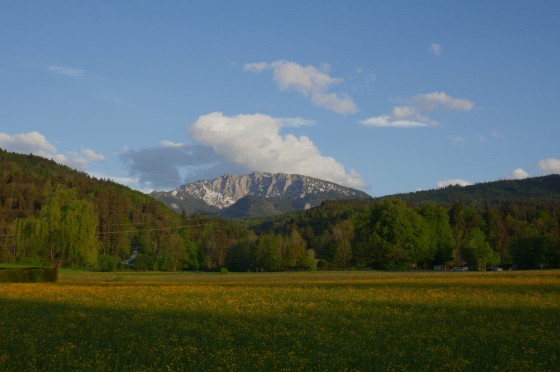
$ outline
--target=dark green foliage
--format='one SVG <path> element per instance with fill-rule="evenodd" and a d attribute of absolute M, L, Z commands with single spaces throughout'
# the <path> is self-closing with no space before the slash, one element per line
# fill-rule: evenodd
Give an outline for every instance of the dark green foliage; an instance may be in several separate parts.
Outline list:
<path fill-rule="evenodd" d="M 134 268 L 139 271 L 144 271 L 153 270 L 154 268 L 154 261 L 152 257 L 148 255 L 140 253 L 136 256 L 136 257 L 134 261 Z"/>
<path fill-rule="evenodd" d="M 281 253 L 283 244 L 284 244 L 282 235 L 269 234 L 261 237 L 258 241 L 255 248 L 253 258 L 254 266 L 256 271 L 279 271 L 282 267 L 282 258 Z"/>
<path fill-rule="evenodd" d="M 505 267 L 532 268 L 560 266 L 560 176 L 556 175 L 517 181 L 501 181 L 460 188 L 454 187 L 387 198 L 364 200 L 326 201 L 316 208 L 259 220 L 232 221 L 198 214 L 178 215 L 159 202 L 146 195 L 109 181 L 96 179 L 39 157 L 14 154 L 0 150 L 0 262 L 23 262 L 44 265 L 52 258 L 45 254 L 44 243 L 56 241 L 43 234 L 39 240 L 30 238 L 37 234 L 39 225 L 45 226 L 47 212 L 55 210 L 76 211 L 72 216 L 95 215 L 94 221 L 84 225 L 95 225 L 97 260 L 70 253 L 79 251 L 68 245 L 61 251 L 64 259 L 72 266 L 114 270 L 124 263 L 123 267 L 140 270 L 161 270 L 170 271 L 193 270 L 219 271 L 223 266 L 232 271 L 265 271 L 362 268 L 393 269 L 430 268 L 434 265 L 465 265 L 485 269 L 499 263 Z M 66 202 L 53 209 L 53 197 L 58 191 Z M 250 208 L 268 208 L 266 203 L 247 203 Z M 82 235 L 75 226 L 67 225 L 74 237 Z"/>
<path fill-rule="evenodd" d="M 89 224 L 79 224 L 74 227 L 89 227 L 95 230 L 97 245 L 96 255 L 103 257 L 101 261 L 89 260 L 89 267 L 113 271 L 116 262 L 122 262 L 131 256 L 133 247 L 146 257 L 139 255 L 138 263 L 131 262 L 130 268 L 138 266 L 141 270 L 196 270 L 201 266 L 198 262 L 209 262 L 203 269 L 212 269 L 221 267 L 229 250 L 245 230 L 238 224 L 218 218 L 207 218 L 203 216 L 180 216 L 149 196 L 107 180 L 99 180 L 46 159 L 36 156 L 11 153 L 0 149 L 0 262 L 37 262 L 46 265 L 51 259 L 50 254 L 43 255 L 46 241 L 44 236 L 39 239 L 18 239 L 17 232 L 24 234 L 19 238 L 31 238 L 37 230 L 36 224 L 47 211 L 67 211 L 68 207 L 63 203 L 54 208 L 45 208 L 57 189 L 66 190 L 60 193 L 76 193 L 64 196 L 77 212 L 72 218 L 80 218 L 85 215 L 78 207 L 92 204 L 97 217 Z M 76 246 L 66 246 L 62 256 L 73 266 L 84 267 L 87 262 L 78 259 L 66 249 L 83 248 L 81 244 Z M 53 244 L 53 248 L 60 249 L 59 245 Z M 45 217 L 43 221 L 53 220 Z M 53 239 L 58 235 L 52 234 Z"/>
<path fill-rule="evenodd" d="M 528 228 L 519 233 L 512 239 L 511 252 L 512 262 L 518 267 L 524 269 L 533 269 L 542 268 L 546 266 L 553 265 L 558 257 L 558 242 L 554 242 L 550 235 L 546 234 L 540 234 L 533 228 Z"/>
<path fill-rule="evenodd" d="M 87 199 L 93 203 L 98 214 L 97 233 L 100 244 L 98 254 L 103 255 L 111 255 L 123 258 L 130 254 L 130 244 L 139 234 L 138 230 L 151 229 L 164 225 L 173 220 L 177 221 L 178 217 L 159 203 L 145 195 L 113 182 L 95 179 L 87 175 L 43 158 L 31 155 L 20 155 L 0 150 L 0 239 L 2 246 L 0 253 L 0 260 L 6 262 L 15 262 L 26 256 L 28 252 L 18 252 L 12 223 L 18 218 L 38 217 L 45 204 L 56 188 L 61 186 L 67 189 L 75 189 L 79 200 Z"/>
<path fill-rule="evenodd" d="M 436 246 L 430 243 L 431 234 L 430 227 L 424 218 L 414 210 L 408 207 L 399 199 L 388 199 L 375 204 L 364 216 L 357 229 L 357 237 L 356 242 L 360 247 L 360 253 L 359 257 L 361 266 L 372 267 L 399 268 L 414 267 L 420 262 L 431 261 L 435 255 Z"/>
<path fill-rule="evenodd" d="M 452 251 L 456 244 L 451 228 L 448 212 L 445 208 L 434 204 L 428 204 L 419 209 L 419 213 L 423 216 L 427 223 L 429 231 L 429 249 L 433 256 L 432 256 L 434 264 L 444 264 L 452 259 Z"/>
<path fill-rule="evenodd" d="M 221 215 L 226 218 L 251 218 L 263 216 L 269 216 L 281 214 L 293 210 L 292 205 L 283 205 L 280 200 L 275 202 L 263 197 L 253 195 L 249 195 L 240 199 L 233 205 L 225 210 L 225 212 Z"/>
<path fill-rule="evenodd" d="M 492 250 L 490 245 L 486 240 L 485 234 L 478 228 L 473 228 L 468 232 L 459 249 L 459 254 L 469 267 L 484 271 L 489 266 L 497 266 L 500 262 L 500 256 Z"/>
<path fill-rule="evenodd" d="M 0 283 L 28 283 L 51 282 L 56 282 L 58 278 L 58 271 L 52 268 L 35 267 L 31 268 L 25 268 L 21 269 L 11 268 L 0 268 Z"/>
<path fill-rule="evenodd" d="M 252 243 L 245 241 L 241 241 L 234 245 L 231 249 L 227 257 L 225 265 L 230 270 L 236 272 L 244 272 L 250 270 L 251 266 L 251 257 Z"/>
<path fill-rule="evenodd" d="M 100 271 L 108 272 L 115 271 L 119 268 L 121 262 L 120 261 L 119 257 L 108 255 L 101 255 L 97 257 L 97 269 Z"/>
<path fill-rule="evenodd" d="M 97 216 L 94 205 L 88 200 L 79 200 L 75 189 L 65 189 L 59 185 L 47 199 L 37 217 L 31 217 L 16 220 L 15 229 L 17 243 L 18 247 L 32 251 L 41 257 L 52 262 L 54 268 L 58 269 L 62 264 L 80 265 L 92 267 L 96 264 L 99 243 L 96 232 Z"/>
<path fill-rule="evenodd" d="M 468 203 L 404 202 L 388 198 L 369 201 L 330 201 L 308 211 L 262 220 L 249 221 L 247 226 L 262 234 L 273 233 L 286 235 L 294 229 L 298 230 L 309 248 L 314 249 L 319 260 L 319 269 L 344 268 L 347 255 L 342 255 L 346 246 L 343 238 L 348 237 L 351 248 L 350 266 L 361 268 L 389 269 L 410 269 L 414 264 L 419 268 L 429 268 L 433 265 L 469 265 L 475 268 L 485 269 L 499 263 L 507 268 L 511 266 L 522 268 L 560 267 L 560 200 L 545 197 L 557 194 L 557 176 L 548 176 L 532 181 L 508 181 L 506 185 L 515 185 L 515 182 L 526 183 L 527 187 L 510 186 L 514 190 L 521 189 L 524 193 L 510 194 L 508 199 L 492 198 L 488 196 L 493 183 L 486 184 L 488 201 L 475 202 L 472 197 Z M 521 235 L 529 227 L 538 239 Z M 532 192 L 529 187 L 534 184 L 540 185 L 537 192 Z M 468 189 L 480 192 L 480 188 Z M 539 194 L 543 199 L 536 199 Z M 339 226 L 346 226 L 342 231 Z"/>
<path fill-rule="evenodd" d="M 467 186 L 461 186 L 455 185 L 437 189 L 396 195 L 390 196 L 399 198 L 409 203 L 416 204 L 433 203 L 443 204 L 462 203 L 468 205 L 475 205 L 501 203 L 505 201 L 512 201 L 527 200 L 531 201 L 550 200 L 560 201 L 560 174 L 529 178 L 522 180 L 503 180 L 483 183 Z"/>

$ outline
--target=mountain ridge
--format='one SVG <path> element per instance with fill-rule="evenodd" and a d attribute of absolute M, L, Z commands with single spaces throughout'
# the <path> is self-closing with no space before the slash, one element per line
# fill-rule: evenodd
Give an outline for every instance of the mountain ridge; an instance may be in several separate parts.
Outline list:
<path fill-rule="evenodd" d="M 161 201 L 180 214 L 184 209 L 187 214 L 198 212 L 221 215 L 231 218 L 242 218 L 246 216 L 241 210 L 262 210 L 261 213 L 248 214 L 254 216 L 271 215 L 306 209 L 320 205 L 324 201 L 329 200 L 352 199 L 368 199 L 372 197 L 364 192 L 339 185 L 335 183 L 311 177 L 295 174 L 261 172 L 257 171 L 244 175 L 227 174 L 211 180 L 206 179 L 182 185 L 171 191 L 152 192 L 151 196 Z M 245 205 L 233 207 L 242 200 Z M 260 208 L 254 205 L 260 203 Z"/>

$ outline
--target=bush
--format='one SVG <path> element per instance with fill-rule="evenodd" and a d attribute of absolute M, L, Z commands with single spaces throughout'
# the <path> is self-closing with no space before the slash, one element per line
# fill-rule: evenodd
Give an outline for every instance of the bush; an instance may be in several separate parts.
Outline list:
<path fill-rule="evenodd" d="M 98 270 L 104 272 L 111 272 L 117 270 L 118 267 L 120 263 L 120 258 L 115 256 L 107 255 L 100 255 L 97 260 Z"/>
<path fill-rule="evenodd" d="M 173 271 L 173 263 L 171 257 L 170 257 L 166 255 L 158 255 L 155 261 L 155 264 L 152 269 L 158 271 Z"/>
<path fill-rule="evenodd" d="M 134 268 L 139 271 L 144 271 L 153 270 L 154 266 L 154 261 L 152 257 L 148 255 L 140 253 L 138 253 L 133 263 Z"/>
<path fill-rule="evenodd" d="M 56 282 L 58 278 L 58 271 L 54 269 L 50 268 L 34 267 L 35 268 L 12 269 L 8 269 L 0 268 L 0 283 L 28 283 L 51 282 Z"/>
<path fill-rule="evenodd" d="M 384 264 L 384 269 L 388 271 L 411 271 L 413 266 L 409 263 L 401 262 L 397 263 L 388 263 Z"/>
<path fill-rule="evenodd" d="M 320 270 L 324 271 L 327 270 L 331 270 L 331 266 L 329 262 L 327 260 L 323 259 L 319 259 L 319 260 L 317 263 L 317 269 Z"/>

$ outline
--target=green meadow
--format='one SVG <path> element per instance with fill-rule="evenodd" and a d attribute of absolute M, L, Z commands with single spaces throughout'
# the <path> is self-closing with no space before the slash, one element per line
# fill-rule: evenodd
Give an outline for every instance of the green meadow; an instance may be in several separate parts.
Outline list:
<path fill-rule="evenodd" d="M 62 270 L 57 283 L 0 284 L 0 371 L 59 370 L 147 371 L 174 370 L 430 370 L 559 370 L 560 363 L 560 271 L 453 273 L 326 272 L 221 274 L 217 273 L 99 273 Z"/>

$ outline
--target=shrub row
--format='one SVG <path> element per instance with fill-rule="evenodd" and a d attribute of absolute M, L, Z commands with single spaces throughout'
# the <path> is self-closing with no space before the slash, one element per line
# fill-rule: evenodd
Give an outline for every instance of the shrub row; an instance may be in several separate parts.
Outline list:
<path fill-rule="evenodd" d="M 31 268 L 24 268 L 20 269 L 12 268 L 0 268 L 0 283 L 26 283 L 49 282 L 56 282 L 58 278 L 58 271 L 54 269 L 50 268 L 36 267 Z"/>

